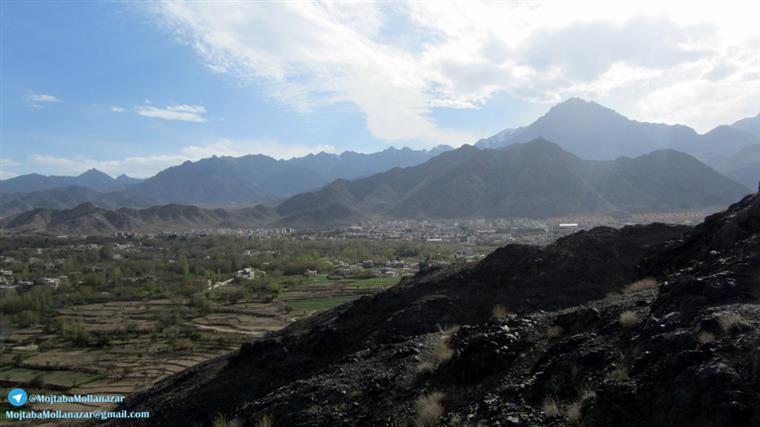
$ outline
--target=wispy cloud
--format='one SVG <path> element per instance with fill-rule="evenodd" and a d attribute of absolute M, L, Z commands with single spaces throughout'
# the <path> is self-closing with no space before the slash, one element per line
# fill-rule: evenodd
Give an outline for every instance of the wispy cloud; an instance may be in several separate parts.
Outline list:
<path fill-rule="evenodd" d="M 0 158 L 0 180 L 5 179 L 12 178 L 18 175 L 14 172 L 10 171 L 5 168 L 19 166 L 19 163 L 9 158 Z"/>
<path fill-rule="evenodd" d="M 172 104 L 162 108 L 147 103 L 143 105 L 135 107 L 134 111 L 139 115 L 146 117 L 156 118 L 166 120 L 174 120 L 179 121 L 194 122 L 198 123 L 207 121 L 204 115 L 207 109 L 201 105 L 177 104 Z"/>
<path fill-rule="evenodd" d="M 126 110 L 125 108 L 117 106 L 113 106 L 113 104 L 110 108 L 111 111 L 117 113 L 125 112 Z"/>
<path fill-rule="evenodd" d="M 47 94 L 35 93 L 28 93 L 25 99 L 26 103 L 36 108 L 40 108 L 46 105 L 63 102 L 55 96 Z"/>
<path fill-rule="evenodd" d="M 149 177 L 166 168 L 189 160 L 194 161 L 215 155 L 220 156 L 241 156 L 249 154 L 264 154 L 279 159 L 286 159 L 323 151 L 331 153 L 336 151 L 334 147 L 327 145 L 318 145 L 312 146 L 283 144 L 270 140 L 237 141 L 223 138 L 206 145 L 192 145 L 181 148 L 179 152 L 147 156 L 138 156 L 117 160 L 98 160 L 85 157 L 63 157 L 38 154 L 32 155 L 30 159 L 32 163 L 46 168 L 50 173 L 65 174 L 78 174 L 93 167 L 114 176 L 124 173 L 136 177 Z"/>
<path fill-rule="evenodd" d="M 757 102 L 738 94 L 755 92 L 760 69 L 759 31 L 756 21 L 758 6 L 727 6 L 719 9 L 708 3 L 673 1 L 612 2 L 596 0 L 580 0 L 571 2 L 472 2 L 468 1 L 383 3 L 281 2 L 163 2 L 154 8 L 160 22 L 196 51 L 212 70 L 264 86 L 271 96 L 296 110 L 310 110 L 329 104 L 350 102 L 364 113 L 368 129 L 380 139 L 393 141 L 411 139 L 433 144 L 469 142 L 468 136 L 431 119 L 433 108 L 479 108 L 497 93 L 505 92 L 514 97 L 548 105 L 573 95 L 600 101 L 634 118 L 665 121 L 681 118 L 701 130 L 736 119 L 728 114 L 756 115 Z M 730 109 L 721 108 L 704 117 L 683 111 L 705 111 L 713 108 L 714 92 L 708 89 L 715 80 L 731 88 Z M 700 96 L 692 96 L 686 88 L 698 88 Z"/>

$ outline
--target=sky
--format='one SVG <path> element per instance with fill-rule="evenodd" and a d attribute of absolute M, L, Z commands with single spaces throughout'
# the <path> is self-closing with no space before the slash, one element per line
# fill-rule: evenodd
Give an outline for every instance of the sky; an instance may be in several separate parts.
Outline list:
<path fill-rule="evenodd" d="M 94 167 L 110 174 L 146 177 L 177 163 L 212 156 L 260 153 L 283 159 L 318 152 L 374 152 L 390 147 L 430 148 L 440 144 L 459 146 L 507 129 L 529 124 L 557 103 L 572 96 L 596 101 L 636 120 L 686 124 L 700 132 L 760 113 L 760 6 L 755 2 L 644 1 L 624 2 L 571 1 L 458 2 L 452 1 L 382 2 L 190 2 L 0 1 L 0 179 L 27 173 L 74 175 Z"/>

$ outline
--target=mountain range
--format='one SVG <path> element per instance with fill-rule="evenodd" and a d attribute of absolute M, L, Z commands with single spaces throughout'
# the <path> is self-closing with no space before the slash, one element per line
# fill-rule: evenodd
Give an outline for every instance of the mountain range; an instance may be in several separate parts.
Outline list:
<path fill-rule="evenodd" d="M 214 204 L 247 203 L 273 201 L 308 190 L 316 189 L 338 178 L 349 179 L 370 175 L 396 167 L 412 166 L 424 162 L 437 154 L 452 149 L 447 146 L 440 146 L 430 150 L 418 150 L 389 148 L 380 152 L 369 154 L 347 152 L 337 155 L 324 153 L 286 160 L 278 160 L 262 155 L 250 155 L 239 157 L 213 157 L 193 162 L 188 161 L 180 165 L 169 168 L 137 185 L 126 190 L 131 196 L 142 199 L 160 200 L 165 203 Z"/>
<path fill-rule="evenodd" d="M 41 232 L 63 234 L 105 234 L 119 232 L 139 232 L 144 233 L 174 231 L 186 231 L 194 229 L 255 227 L 272 221 L 274 214 L 271 209 L 263 206 L 241 208 L 232 210 L 218 209 L 205 209 L 193 206 L 170 204 L 141 209 L 121 208 L 113 210 L 107 210 L 88 202 L 71 209 L 53 209 L 37 208 L 0 220 L 0 228 L 21 232 Z"/>
<path fill-rule="evenodd" d="M 143 181 L 124 176 L 114 179 L 98 170 L 91 170 L 77 177 L 25 175 L 0 182 L 0 217 L 35 208 L 72 208 L 83 202 L 92 202 L 104 208 L 133 207 L 138 208 L 167 203 L 200 205 L 210 207 L 236 207 L 260 203 L 272 204 L 305 192 L 317 193 L 337 203 L 332 212 L 347 220 L 369 213 L 414 216 L 458 214 L 456 208 L 447 214 L 444 206 L 414 206 L 411 200 L 433 201 L 420 189 L 402 189 L 393 184 L 381 185 L 368 195 L 355 194 L 358 187 L 372 181 L 362 180 L 379 173 L 400 174 L 392 169 L 417 166 L 429 160 L 443 156 L 432 168 L 424 169 L 430 177 L 441 174 L 434 169 L 446 164 L 446 155 L 453 147 L 439 146 L 430 150 L 388 149 L 372 154 L 345 152 L 339 155 L 322 153 L 281 161 L 264 155 L 250 155 L 239 157 L 213 157 L 173 166 Z M 594 102 L 572 98 L 553 107 L 544 115 L 526 127 L 505 130 L 474 144 L 481 149 L 502 148 L 542 138 L 553 142 L 579 158 L 600 161 L 610 161 L 622 157 L 635 158 L 664 148 L 690 154 L 726 176 L 751 188 L 755 188 L 760 170 L 760 116 L 740 120 L 732 125 L 720 126 L 702 135 L 687 126 L 637 122 Z M 474 175 L 460 174 L 455 180 L 439 178 L 452 187 L 445 191 L 476 199 L 491 190 L 477 187 L 487 184 L 474 168 Z M 294 213 L 293 223 L 306 223 L 327 213 L 312 210 L 318 205 L 320 210 L 333 203 L 326 200 L 311 203 L 310 211 L 289 212 L 289 206 L 301 202 L 289 201 L 279 209 L 285 219 Z M 599 209 L 621 207 L 604 194 L 596 200 L 576 200 L 577 207 Z M 489 212 L 532 211 L 527 205 L 508 209 L 488 205 Z M 357 178 L 362 184 L 353 184 L 350 191 L 340 189 Z M 303 200 L 316 196 L 302 195 L 295 200 Z M 409 200 L 398 206 L 391 206 L 405 198 Z M 415 180 L 415 185 L 424 182 L 422 178 Z M 382 179 L 392 179 L 386 174 Z"/>
<path fill-rule="evenodd" d="M 468 146 L 444 153 L 421 165 L 408 168 L 396 168 L 384 173 L 352 181 L 338 180 L 317 191 L 294 196 L 278 206 L 276 211 L 283 216 L 319 210 L 332 205 L 340 205 L 363 213 L 399 218 L 514 217 L 538 218 L 579 213 L 665 211 L 724 205 L 749 192 L 745 187 L 719 174 L 689 155 L 672 150 L 660 150 L 634 158 L 623 157 L 612 161 L 584 160 L 543 139 L 538 139 L 528 143 L 517 143 L 502 149 L 480 149 Z"/>
<path fill-rule="evenodd" d="M 141 179 L 132 178 L 123 174 L 114 179 L 110 176 L 96 169 L 90 169 L 78 176 L 48 176 L 37 174 L 29 174 L 11 178 L 0 181 L 0 193 L 27 193 L 44 191 L 56 188 L 75 186 L 88 188 L 99 191 L 115 191 L 142 182 Z"/>
<path fill-rule="evenodd" d="M 760 114 L 756 115 L 758 116 L 743 119 L 736 122 L 731 126 L 753 134 L 756 136 L 760 137 Z"/>
<path fill-rule="evenodd" d="M 160 204 L 156 201 L 134 197 L 124 191 L 116 191 L 103 193 L 93 189 L 79 186 L 67 186 L 28 193 L 0 193 L 0 218 L 37 208 L 58 209 L 65 209 L 74 207 L 84 203 L 91 202 L 105 208 L 117 208 L 127 206 L 139 206 L 146 207 L 151 205 Z"/>
<path fill-rule="evenodd" d="M 55 207 L 70 208 L 87 201 L 106 207 L 117 207 L 107 202 L 111 200 L 122 200 L 129 207 L 146 207 L 150 202 L 213 205 L 246 204 L 275 201 L 304 191 L 316 189 L 338 178 L 351 179 L 385 171 L 394 167 L 405 167 L 419 164 L 453 147 L 441 145 L 429 150 L 396 149 L 392 147 L 376 153 L 365 154 L 348 151 L 339 155 L 323 153 L 280 161 L 265 155 L 248 155 L 240 157 L 213 157 L 184 163 L 168 168 L 145 180 L 137 180 L 123 175 L 116 179 L 94 169 L 76 177 L 46 176 L 31 174 L 0 181 L 0 193 L 12 195 L 0 198 L 0 217 L 18 212 L 18 207 Z M 120 197 L 102 196 L 103 192 L 121 192 Z M 91 190 L 88 198 L 83 199 L 83 188 Z M 61 193 L 73 191 L 68 197 Z M 31 197 L 27 193 L 37 193 Z M 12 208 L 2 207 L 9 204 Z"/>
<path fill-rule="evenodd" d="M 760 135 L 757 131 L 760 119 L 754 118 L 742 120 L 730 126 L 719 126 L 703 135 L 686 126 L 634 121 L 610 109 L 596 103 L 576 98 L 572 98 L 553 107 L 544 115 L 528 126 L 499 132 L 491 137 L 480 140 L 475 145 L 480 148 L 497 148 L 542 137 L 555 142 L 566 150 L 582 158 L 594 160 L 610 160 L 622 156 L 638 156 L 659 149 L 670 148 L 688 153 L 708 164 L 714 165 L 724 161 L 749 145 L 760 144 Z"/>
<path fill-rule="evenodd" d="M 0 227 L 16 231 L 37 231 L 61 233 L 97 233 L 119 231 L 150 231 L 198 228 L 286 226 L 293 227 L 313 227 L 357 224 L 366 220 L 508 217 L 539 218 L 577 214 L 610 214 L 673 211 L 724 206 L 732 200 L 749 193 L 747 188 L 721 175 L 691 156 L 674 150 L 660 150 L 634 158 L 624 157 L 609 161 L 584 160 L 543 139 L 539 139 L 526 143 L 518 143 L 502 149 L 478 149 L 468 145 L 441 154 L 420 165 L 404 168 L 394 168 L 386 172 L 354 180 L 339 179 L 317 191 L 298 194 L 273 207 L 261 205 L 240 209 L 208 209 L 173 204 L 137 210 L 124 208 L 109 211 L 89 203 L 73 209 L 36 209 L 0 220 Z"/>

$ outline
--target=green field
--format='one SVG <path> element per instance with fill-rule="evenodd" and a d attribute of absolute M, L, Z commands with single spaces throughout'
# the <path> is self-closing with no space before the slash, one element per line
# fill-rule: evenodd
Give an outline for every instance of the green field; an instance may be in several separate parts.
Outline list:
<path fill-rule="evenodd" d="M 0 368 L 0 380 L 30 383 L 36 378 L 44 384 L 69 388 L 69 387 L 78 386 L 100 379 L 100 375 L 89 373 L 66 370 L 67 371 L 47 370 L 39 370 L 23 368 L 9 367 Z"/>
<path fill-rule="evenodd" d="M 308 312 L 328 310 L 350 301 L 357 299 L 359 295 L 353 295 L 351 296 L 324 297 L 290 301 L 287 304 L 295 310 Z"/>
<path fill-rule="evenodd" d="M 362 278 L 353 278 L 349 277 L 342 279 L 328 279 L 326 274 L 321 274 L 314 277 L 305 278 L 301 278 L 297 276 L 285 276 L 281 279 L 281 283 L 286 287 L 293 286 L 288 284 L 300 280 L 303 286 L 317 286 L 340 285 L 356 288 L 385 288 L 390 287 L 398 283 L 399 277 L 384 277 Z"/>

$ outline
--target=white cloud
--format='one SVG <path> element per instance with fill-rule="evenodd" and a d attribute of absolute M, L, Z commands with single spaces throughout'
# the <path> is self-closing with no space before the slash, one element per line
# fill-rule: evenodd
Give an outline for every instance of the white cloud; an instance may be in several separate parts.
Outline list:
<path fill-rule="evenodd" d="M 0 158 L 0 180 L 5 179 L 12 178 L 18 175 L 14 172 L 10 171 L 5 168 L 19 166 L 19 163 L 9 158 Z"/>
<path fill-rule="evenodd" d="M 26 102 L 35 108 L 40 108 L 46 105 L 63 102 L 60 99 L 52 95 L 47 94 L 35 93 L 28 93 L 25 99 Z"/>
<path fill-rule="evenodd" d="M 125 108 L 117 106 L 111 106 L 110 109 L 113 112 L 118 113 L 125 112 L 126 110 Z"/>
<path fill-rule="evenodd" d="M 141 106 L 136 106 L 134 110 L 136 114 L 146 117 L 157 118 L 167 120 L 174 120 L 179 121 L 194 122 L 198 123 L 207 121 L 204 115 L 206 111 L 205 107 L 201 105 L 173 104 L 160 108 L 147 103 Z"/>
<path fill-rule="evenodd" d="M 328 145 L 307 146 L 303 145 L 287 145 L 272 141 L 235 141 L 223 138 L 207 145 L 192 145 L 181 148 L 178 153 L 129 157 L 122 160 L 97 160 L 85 157 L 72 157 L 68 158 L 37 154 L 32 155 L 30 159 L 32 163 L 45 167 L 50 173 L 72 175 L 81 173 L 88 169 L 94 168 L 115 176 L 125 173 L 134 177 L 149 177 L 166 168 L 177 165 L 185 161 L 193 161 L 213 156 L 232 156 L 237 157 L 250 154 L 263 154 L 279 159 L 288 159 L 322 151 L 330 153 L 335 152 L 335 148 Z"/>
<path fill-rule="evenodd" d="M 683 115 L 683 109 L 710 109 L 716 96 L 709 87 L 730 92 L 723 101 L 732 105 L 727 111 L 759 111 L 760 105 L 749 96 L 738 96 L 742 91 L 757 94 L 754 81 L 760 73 L 760 27 L 756 22 L 760 4 L 723 2 L 719 8 L 709 2 L 663 1 L 618 2 L 581 0 L 570 2 L 412 2 L 404 3 L 264 2 L 167 2 L 153 8 L 160 22 L 194 48 L 212 70 L 265 86 L 272 97 L 297 110 L 306 111 L 332 103 L 351 102 L 364 113 L 369 130 L 377 137 L 388 141 L 411 140 L 430 144 L 471 142 L 472 135 L 443 127 L 429 117 L 434 107 L 478 108 L 497 92 L 548 104 L 570 96 L 585 96 L 609 104 L 632 117 L 670 122 L 686 117 L 687 123 L 703 131 L 721 122 L 722 114 Z M 686 88 L 697 88 L 698 95 L 688 94 Z"/>
<path fill-rule="evenodd" d="M 279 159 L 288 159 L 294 157 L 300 157 L 308 154 L 321 152 L 332 153 L 336 152 L 335 147 L 328 145 L 304 146 L 306 145 L 287 145 L 278 143 L 274 141 L 235 141 L 223 138 L 213 143 L 203 146 L 187 146 L 182 149 L 182 153 L 190 159 L 197 159 L 209 157 L 214 155 L 221 156 L 230 156 L 237 157 L 252 154 L 262 154 Z"/>

